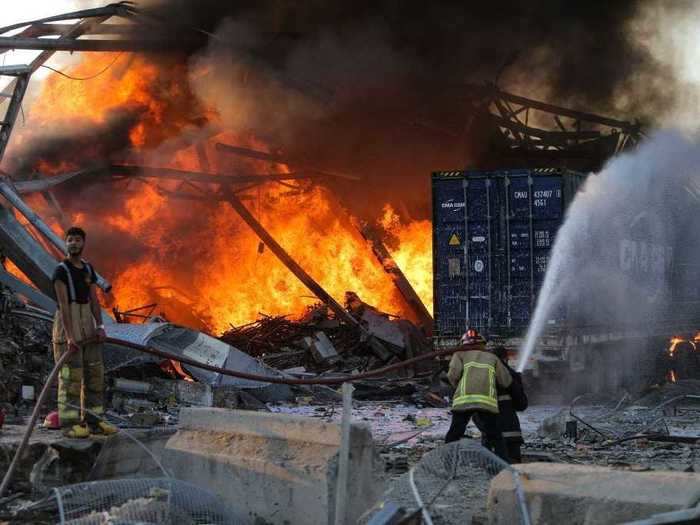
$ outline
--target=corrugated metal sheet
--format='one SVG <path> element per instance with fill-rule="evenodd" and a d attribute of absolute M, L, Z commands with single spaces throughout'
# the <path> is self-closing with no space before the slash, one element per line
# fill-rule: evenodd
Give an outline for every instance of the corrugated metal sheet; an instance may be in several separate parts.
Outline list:
<path fill-rule="evenodd" d="M 167 327 L 170 323 L 147 323 L 141 324 L 113 323 L 105 326 L 105 330 L 108 337 L 112 338 L 119 339 L 143 346 L 147 345 L 149 340 L 153 335 Z"/>
<path fill-rule="evenodd" d="M 175 356 L 185 356 L 196 361 L 226 369 L 266 376 L 280 376 L 279 372 L 267 366 L 245 353 L 217 339 L 197 331 L 169 323 L 115 324 L 105 326 L 108 337 L 120 339 L 143 346 L 149 346 L 162 351 L 171 353 Z M 134 366 L 144 362 L 161 362 L 160 358 L 140 353 L 134 350 L 114 344 L 109 344 L 105 356 L 105 363 L 108 370 L 116 369 L 127 365 Z M 236 378 L 188 366 L 188 371 L 198 380 L 214 386 L 229 385 L 241 388 L 264 388 L 268 383 Z"/>

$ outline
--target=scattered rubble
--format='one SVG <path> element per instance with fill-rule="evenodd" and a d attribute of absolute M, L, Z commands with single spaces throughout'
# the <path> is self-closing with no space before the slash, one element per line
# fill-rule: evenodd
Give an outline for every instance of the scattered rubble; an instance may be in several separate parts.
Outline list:
<path fill-rule="evenodd" d="M 300 367 L 302 372 L 321 372 L 333 369 L 343 371 L 355 368 L 362 369 L 367 361 L 363 351 L 362 337 L 357 326 L 343 324 L 330 317 L 325 307 L 312 308 L 300 321 L 294 321 L 282 316 L 275 317 L 263 316 L 253 323 L 239 327 L 233 327 L 221 336 L 221 340 L 255 357 L 260 358 L 262 362 L 277 369 L 286 370 Z M 323 359 L 320 352 L 328 352 L 331 359 Z"/>
<path fill-rule="evenodd" d="M 695 419 L 700 406 L 700 381 L 680 380 L 652 387 L 636 399 L 627 394 L 617 399 L 588 395 L 574 401 L 570 407 L 536 406 L 521 415 L 526 441 L 523 451 L 524 460 L 605 466 L 628 471 L 670 470 L 692 472 L 700 469 L 700 426 Z M 360 373 L 417 355 L 429 349 L 426 337 L 412 324 L 380 312 L 348 293 L 345 308 L 359 323 L 353 326 L 339 321 L 325 305 L 316 305 L 297 321 L 286 317 L 261 316 L 255 323 L 233 328 L 221 336 L 221 349 L 214 342 L 189 346 L 208 358 L 229 364 L 232 355 L 248 357 L 271 373 L 305 377 Z M 174 431 L 181 407 L 218 407 L 300 415 L 339 423 L 342 412 L 338 390 L 326 387 L 290 387 L 283 398 L 266 388 L 247 388 L 240 384 L 226 384 L 214 376 L 180 366 L 177 362 L 116 353 L 112 355 L 107 375 L 107 409 L 123 429 L 165 430 L 154 438 L 162 445 Z M 448 403 L 450 391 L 442 373 L 445 364 L 434 361 L 420 368 L 373 379 L 355 381 L 353 419 L 368 422 L 384 465 L 384 475 L 390 486 L 384 496 L 410 513 L 418 510 L 407 484 L 408 471 L 441 446 L 449 423 Z M 0 517 L 18 523 L 30 519 L 52 521 L 51 503 L 43 498 L 55 487 L 117 472 L 124 445 L 107 448 L 103 442 L 74 443 L 61 438 L 58 432 L 40 429 L 34 438 Z M 7 304 L 0 314 L 0 366 L 8 379 L 0 390 L 8 421 L 0 440 L 0 464 L 8 464 L 18 440 L 20 425 L 32 406 L 31 391 L 40 389 L 49 367 L 49 320 L 16 315 L 14 296 L 6 291 L 3 296 Z M 487 523 L 486 497 L 492 475 L 474 468 L 454 479 L 430 509 L 434 523 L 451 523 L 458 516 L 470 516 L 471 523 Z M 173 348 L 181 341 L 200 339 L 166 323 L 147 325 L 118 325 L 111 330 L 146 330 L 148 341 Z M 421 482 L 430 490 L 441 478 L 424 477 Z M 471 425 L 467 432 L 478 442 L 478 432 Z M 137 469 L 153 469 L 138 462 Z"/>
<path fill-rule="evenodd" d="M 696 416 L 700 408 L 700 382 L 688 380 L 657 386 L 639 399 L 632 401 L 627 397 L 606 404 L 590 405 L 561 410 L 556 414 L 543 420 L 536 433 L 528 439 L 527 449 L 529 453 L 535 452 L 551 461 L 580 464 L 594 464 L 636 471 L 653 470 L 671 470 L 691 472 L 700 467 L 700 425 Z"/>
<path fill-rule="evenodd" d="M 52 360 L 50 356 L 50 326 L 33 318 L 14 315 L 10 313 L 19 303 L 8 290 L 0 286 L 0 374 L 3 378 L 0 384 L 0 413 L 4 413 L 4 419 L 7 424 L 19 421 L 21 417 L 27 415 L 33 406 L 34 397 L 41 390 L 48 374 Z"/>
<path fill-rule="evenodd" d="M 347 292 L 345 308 L 358 324 L 343 323 L 323 304 L 314 305 L 298 320 L 291 320 L 284 316 L 261 316 L 257 321 L 238 327 L 233 327 L 221 336 L 221 340 L 257 358 L 266 364 L 295 375 L 307 373 L 338 372 L 348 373 L 362 372 L 414 357 L 431 350 L 428 340 L 421 330 L 408 320 L 395 319 L 365 303 L 355 293 Z M 410 368 L 406 373 L 410 376 L 417 371 Z M 421 365 L 424 370 L 432 365 Z"/>

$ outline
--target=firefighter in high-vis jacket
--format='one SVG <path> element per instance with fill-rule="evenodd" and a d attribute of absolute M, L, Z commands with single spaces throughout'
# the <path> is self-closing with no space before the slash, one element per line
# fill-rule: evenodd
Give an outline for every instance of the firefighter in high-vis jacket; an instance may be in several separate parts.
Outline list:
<path fill-rule="evenodd" d="M 455 388 L 452 405 L 452 422 L 445 438 L 446 443 L 459 440 L 464 434 L 471 418 L 478 414 L 488 441 L 493 444 L 495 453 L 507 462 L 509 459 L 499 423 L 498 388 L 508 388 L 512 381 L 511 375 L 498 357 L 493 353 L 486 350 L 486 342 L 475 330 L 471 329 L 461 337 L 461 350 L 452 355 L 448 372 L 448 379 Z"/>
<path fill-rule="evenodd" d="M 92 434 L 113 434 L 118 430 L 101 419 L 103 412 L 103 390 L 104 384 L 102 346 L 105 336 L 100 305 L 95 290 L 96 274 L 91 265 L 81 258 L 86 236 L 82 229 L 73 227 L 66 231 L 65 242 L 68 257 L 58 264 L 52 277 L 58 306 L 53 325 L 52 337 L 54 357 L 57 361 L 66 352 L 71 354 L 59 372 L 58 391 L 58 408 L 60 424 L 65 436 L 71 438 L 85 438 Z"/>

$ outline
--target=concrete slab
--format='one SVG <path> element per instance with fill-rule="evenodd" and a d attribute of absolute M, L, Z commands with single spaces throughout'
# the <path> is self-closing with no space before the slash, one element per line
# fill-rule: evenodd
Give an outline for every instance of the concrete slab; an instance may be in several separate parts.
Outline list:
<path fill-rule="evenodd" d="M 517 466 L 522 476 L 531 518 L 533 524 L 565 523 L 574 525 L 613 524 L 645 518 L 655 514 L 693 507 L 700 502 L 700 474 L 665 471 L 635 472 L 616 470 L 607 467 L 589 466 L 554 463 L 531 463 Z M 519 523 L 519 516 L 511 473 L 503 471 L 492 480 L 488 500 L 489 522 L 495 525 Z"/>
<path fill-rule="evenodd" d="M 90 472 L 89 480 L 99 480 L 133 478 L 156 478 L 166 476 L 155 461 L 162 462 L 162 454 L 168 439 L 176 432 L 175 428 L 166 427 L 146 430 L 128 430 L 129 434 L 138 441 L 140 445 L 122 433 L 111 436 L 105 442 Z"/>
<path fill-rule="evenodd" d="M 333 522 L 337 455 L 341 438 L 339 425 L 298 416 L 209 408 L 190 408 L 181 410 L 179 430 L 167 443 L 164 453 L 165 466 L 175 477 L 208 489 L 230 503 L 236 519 L 244 523 L 262 522 L 272 524 L 290 524 L 327 525 Z M 347 523 L 354 523 L 381 496 L 383 465 L 374 450 L 372 437 L 368 425 L 354 422 L 351 427 L 351 472 Z"/>

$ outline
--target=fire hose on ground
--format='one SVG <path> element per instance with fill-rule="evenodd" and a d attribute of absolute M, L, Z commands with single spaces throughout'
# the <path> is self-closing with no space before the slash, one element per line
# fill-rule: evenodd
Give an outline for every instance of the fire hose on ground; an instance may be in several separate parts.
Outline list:
<path fill-rule="evenodd" d="M 104 342 L 121 346 L 166 359 L 176 361 L 186 365 L 237 378 L 268 383 L 295 385 L 335 385 L 383 375 L 389 372 L 410 366 L 418 362 L 455 353 L 462 348 L 453 348 L 429 352 L 413 358 L 367 372 L 346 377 L 322 378 L 297 378 L 273 377 L 221 368 L 191 359 L 119 339 L 107 337 Z M 0 485 L 0 499 L 4 495 L 27 446 L 40 412 L 51 386 L 55 381 L 60 369 L 71 354 L 66 352 L 59 359 L 50 373 L 38 397 L 25 433 L 9 467 Z"/>

